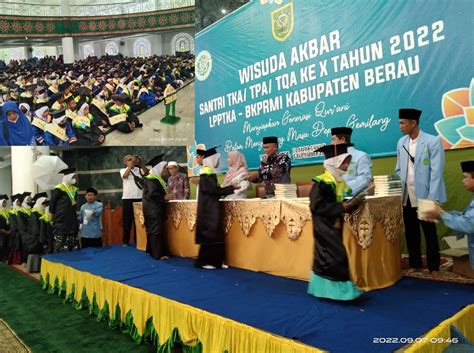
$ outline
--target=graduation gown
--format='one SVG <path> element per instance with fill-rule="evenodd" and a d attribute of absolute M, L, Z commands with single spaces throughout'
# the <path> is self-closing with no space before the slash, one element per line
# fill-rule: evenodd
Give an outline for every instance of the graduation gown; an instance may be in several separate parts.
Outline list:
<path fill-rule="evenodd" d="M 166 236 L 164 228 L 166 205 L 165 197 L 166 193 L 166 185 L 163 179 L 152 174 L 150 174 L 144 178 L 144 182 L 142 202 L 144 219 L 147 236 L 147 252 L 149 252 L 153 258 L 158 259 L 164 256 L 169 256 L 169 253 Z"/>
<path fill-rule="evenodd" d="M 9 222 L 11 231 L 9 245 L 10 252 L 8 262 L 8 264 L 21 264 L 21 239 L 20 234 L 18 230 L 18 219 L 17 210 L 10 211 Z"/>
<path fill-rule="evenodd" d="M 22 208 L 20 208 L 17 213 L 17 230 L 20 237 L 21 247 L 21 254 L 22 262 L 26 264 L 29 248 L 32 244 L 30 235 L 29 234 L 29 221 L 31 210 Z"/>
<path fill-rule="evenodd" d="M 9 240 L 10 236 L 11 235 L 7 234 L 0 233 L 0 262 L 5 260 L 8 258 L 9 250 Z M 9 221 L 8 220 L 9 216 L 7 211 L 0 210 L 0 231 L 2 231 L 9 232 L 10 230 Z"/>
<path fill-rule="evenodd" d="M 348 260 L 342 237 L 343 215 L 343 209 L 342 202 L 338 202 L 332 185 L 316 178 L 310 193 L 310 207 L 312 215 L 313 233 L 315 241 L 313 267 L 313 272 L 321 277 L 334 281 L 350 281 L 349 272 Z"/>
<path fill-rule="evenodd" d="M 53 231 L 53 235 L 77 234 L 78 230 L 78 224 L 76 212 L 77 198 L 77 188 L 74 188 L 75 191 L 74 196 L 74 200 L 71 200 L 67 193 L 60 188 L 60 184 L 56 188 L 51 191 L 51 196 L 49 204 L 49 209 L 52 215 Z"/>
<path fill-rule="evenodd" d="M 235 192 L 233 186 L 229 186 L 222 188 L 219 186 L 216 175 L 210 167 L 204 167 L 201 171 L 199 185 L 196 230 L 196 243 L 201 244 L 198 257 L 194 265 L 200 267 L 206 265 L 211 265 L 217 268 L 221 267 L 225 257 L 224 231 L 222 225 L 221 207 L 218 200 Z"/>
<path fill-rule="evenodd" d="M 54 240 L 52 232 L 52 230 L 51 215 L 47 214 L 44 214 L 40 219 L 40 242 L 43 246 L 45 252 L 49 254 L 54 252 Z"/>
<path fill-rule="evenodd" d="M 97 146 L 102 144 L 104 142 L 99 142 L 99 137 L 105 134 L 100 130 L 95 118 L 90 119 L 90 127 L 83 127 L 73 126 L 74 133 L 77 138 L 76 146 Z"/>
<path fill-rule="evenodd" d="M 40 239 L 40 231 L 41 223 L 40 219 L 42 215 L 38 210 L 33 210 L 30 215 L 28 233 L 29 233 L 28 244 L 25 244 L 28 254 L 38 254 L 42 253 L 42 247 Z"/>

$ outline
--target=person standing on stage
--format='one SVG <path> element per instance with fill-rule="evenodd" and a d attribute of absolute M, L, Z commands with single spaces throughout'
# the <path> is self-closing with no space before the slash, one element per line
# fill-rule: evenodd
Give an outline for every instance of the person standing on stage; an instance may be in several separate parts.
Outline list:
<path fill-rule="evenodd" d="M 458 234 L 458 240 L 466 235 L 468 236 L 468 241 L 469 253 L 471 268 L 474 269 L 474 160 L 461 162 L 461 167 L 463 174 L 463 183 L 466 190 L 472 193 L 472 197 L 470 202 L 463 212 L 455 211 L 448 212 L 443 210 L 439 205 L 432 211 L 427 213 L 426 215 L 428 219 L 440 219 L 449 228 L 456 231 Z"/>
<path fill-rule="evenodd" d="M 167 165 L 167 169 L 170 175 L 168 179 L 168 193 L 171 194 L 173 200 L 185 200 L 189 199 L 190 195 L 190 189 L 188 176 L 184 173 L 179 172 L 179 167 L 176 161 L 170 161 Z"/>
<path fill-rule="evenodd" d="M 312 274 L 308 288 L 308 293 L 321 298 L 327 298 L 335 300 L 354 300 L 363 293 L 350 279 L 348 257 L 343 242 L 343 213 L 348 212 L 355 206 L 343 202 L 344 197 L 349 195 L 350 190 L 343 178 L 343 174 L 347 171 L 350 164 L 351 156 L 348 152 L 346 143 L 337 145 L 326 145 L 316 151 L 325 154 L 324 168 L 325 172 L 313 179 L 314 183 L 310 195 L 310 208 L 312 216 L 313 232 L 315 242 Z"/>
<path fill-rule="evenodd" d="M 243 199 L 247 198 L 247 190 L 250 185 L 249 181 L 245 180 L 246 175 L 248 174 L 247 163 L 244 155 L 237 151 L 229 151 L 227 160 L 228 170 L 225 175 L 224 180 L 222 186 L 236 185 L 240 185 L 242 187 L 238 190 L 237 190 L 232 194 L 226 196 L 226 199 Z"/>
<path fill-rule="evenodd" d="M 203 164 L 201 171 L 199 180 L 198 201 L 196 228 L 196 243 L 200 245 L 199 255 L 195 262 L 195 266 L 207 269 L 214 269 L 226 267 L 223 263 L 225 259 L 225 252 L 224 231 L 222 227 L 221 208 L 219 202 L 220 198 L 231 194 L 241 187 L 232 185 L 222 188 L 219 186 L 214 169 L 218 167 L 220 162 L 220 155 L 215 148 L 211 148 L 204 153 Z"/>
<path fill-rule="evenodd" d="M 40 218 L 40 242 L 43 246 L 43 249 L 45 253 L 49 254 L 54 252 L 54 239 L 52 231 L 52 216 L 49 210 L 49 205 L 44 208 L 44 214 Z"/>
<path fill-rule="evenodd" d="M 23 265 L 26 266 L 28 254 L 29 247 L 31 246 L 31 241 L 29 231 L 29 224 L 31 212 L 32 204 L 31 192 L 25 192 L 20 196 L 19 201 L 21 204 L 17 211 L 17 230 L 20 237 L 21 245 L 21 260 Z"/>
<path fill-rule="evenodd" d="M 59 172 L 64 175 L 62 183 L 57 185 L 51 192 L 51 197 L 49 205 L 49 210 L 52 215 L 52 219 L 54 243 L 54 253 L 79 250 L 78 229 L 78 225 L 76 212 L 77 202 L 77 193 L 78 189 L 74 186 L 76 182 L 75 168 L 69 168 Z"/>
<path fill-rule="evenodd" d="M 81 206 L 78 220 L 81 225 L 81 248 L 94 247 L 102 247 L 102 234 L 101 219 L 103 211 L 103 204 L 97 201 L 97 190 L 93 188 L 87 188 L 85 196 L 87 202 Z"/>
<path fill-rule="evenodd" d="M 344 144 L 348 144 L 348 153 L 352 156 L 348 171 L 343 176 L 344 180 L 351 189 L 353 195 L 357 194 L 363 190 L 368 188 L 372 180 L 372 162 L 368 154 L 362 151 L 355 149 L 354 144 L 351 143 L 351 139 L 353 130 L 347 127 L 337 127 L 331 129 L 332 141 L 332 145 Z"/>
<path fill-rule="evenodd" d="M 443 147 L 439 138 L 421 131 L 419 125 L 419 121 L 422 111 L 415 109 L 399 109 L 399 126 L 404 135 L 397 143 L 397 161 L 395 172 L 402 180 L 403 214 L 406 240 L 409 254 L 409 265 L 412 272 L 422 268 L 421 239 L 420 224 L 426 240 L 426 252 L 428 269 L 434 278 L 439 276 L 440 257 L 438 240 L 435 223 L 420 221 L 417 216 L 417 199 L 428 199 L 442 203 L 446 201 L 446 193 L 443 178 L 443 173 L 445 160 Z"/>
<path fill-rule="evenodd" d="M 123 206 L 122 216 L 123 234 L 123 238 L 122 242 L 124 246 L 128 246 L 130 241 L 130 234 L 133 223 L 134 229 L 134 233 L 132 241 L 135 241 L 136 235 L 136 230 L 133 207 L 133 202 L 142 202 L 143 176 L 148 175 L 148 170 L 144 163 L 139 156 L 133 155 L 126 155 L 123 160 L 126 167 L 120 170 L 120 174 L 122 178 L 123 188 L 122 200 Z"/>
<path fill-rule="evenodd" d="M 20 197 L 21 199 L 22 194 L 15 194 L 11 196 L 12 208 L 9 213 L 9 220 L 10 228 L 11 232 L 9 242 L 9 247 L 10 251 L 8 259 L 8 264 L 21 264 L 21 241 L 20 234 L 18 230 L 18 211 L 21 206 Z"/>
<path fill-rule="evenodd" d="M 148 163 L 152 168 L 149 174 L 145 177 L 145 181 L 143 191 L 143 212 L 144 220 L 147 236 L 147 250 L 154 259 L 164 260 L 169 258 L 170 254 L 168 247 L 164 224 L 166 212 L 166 200 L 170 199 L 171 195 L 167 194 L 167 185 L 161 175 L 167 163 L 163 159 L 163 154 L 155 157 Z"/>
<path fill-rule="evenodd" d="M 287 154 L 278 152 L 278 138 L 274 136 L 263 138 L 263 148 L 265 152 L 264 158 L 261 162 L 258 172 L 252 172 L 248 174 L 248 180 L 257 183 L 263 181 L 265 189 L 266 198 L 275 198 L 275 188 L 274 184 L 280 183 L 281 184 L 291 184 L 291 160 Z"/>
<path fill-rule="evenodd" d="M 205 150 L 201 149 L 197 149 L 195 159 L 197 164 L 200 166 L 200 167 L 202 171 L 203 163 L 203 159 L 205 154 Z M 191 179 L 191 183 L 195 185 L 199 185 L 199 177 L 192 177 Z M 198 190 L 197 188 L 196 194 L 198 194 Z M 197 173 L 200 174 L 200 173 L 201 172 Z"/>
<path fill-rule="evenodd" d="M 29 224 L 28 231 L 29 234 L 28 241 L 24 246 L 28 255 L 31 254 L 40 255 L 43 251 L 43 247 L 41 243 L 41 223 L 40 219 L 44 214 L 45 207 L 48 201 L 48 196 L 44 191 L 35 195 L 32 200 L 33 206 L 29 220 Z"/>
<path fill-rule="evenodd" d="M 9 219 L 9 211 L 7 208 L 7 203 L 9 199 L 7 195 L 2 194 L 0 197 L 0 262 L 8 262 L 9 246 L 9 240 L 11 232 L 10 228 Z"/>

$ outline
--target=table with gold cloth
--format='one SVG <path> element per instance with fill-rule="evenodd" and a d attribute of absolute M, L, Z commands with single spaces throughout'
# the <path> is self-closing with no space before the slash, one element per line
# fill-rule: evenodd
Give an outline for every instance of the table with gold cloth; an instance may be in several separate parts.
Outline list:
<path fill-rule="evenodd" d="M 314 240 L 312 232 L 312 223 L 308 199 L 274 200 L 248 199 L 249 200 L 221 201 L 224 213 L 223 225 L 226 235 L 227 262 L 229 266 L 272 274 L 296 279 L 309 280 L 312 268 Z M 343 241 L 348 255 L 351 278 L 362 289 L 371 290 L 390 286 L 401 278 L 400 247 L 400 237 L 403 224 L 400 197 L 369 198 L 356 212 L 345 216 L 343 231 Z M 168 202 L 167 209 L 166 231 L 171 254 L 183 257 L 197 257 L 199 247 L 194 242 L 197 206 L 196 200 Z M 134 208 L 137 227 L 137 249 L 146 250 L 146 234 L 143 222 L 142 203 L 135 203 Z"/>

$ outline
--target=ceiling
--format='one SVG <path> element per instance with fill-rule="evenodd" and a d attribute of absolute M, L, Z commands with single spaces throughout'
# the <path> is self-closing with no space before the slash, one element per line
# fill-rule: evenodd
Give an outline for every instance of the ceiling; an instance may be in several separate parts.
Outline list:
<path fill-rule="evenodd" d="M 196 32 L 197 32 L 207 27 L 220 19 L 224 17 L 231 12 L 249 2 L 251 0 L 195 0 L 196 12 Z"/>

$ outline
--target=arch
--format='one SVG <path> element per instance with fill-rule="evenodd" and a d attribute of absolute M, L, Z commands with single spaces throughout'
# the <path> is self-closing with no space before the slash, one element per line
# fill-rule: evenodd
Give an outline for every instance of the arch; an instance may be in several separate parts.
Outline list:
<path fill-rule="evenodd" d="M 105 53 L 109 55 L 118 55 L 119 53 L 119 49 L 118 45 L 114 42 L 108 42 L 105 48 Z"/>
<path fill-rule="evenodd" d="M 194 54 L 194 40 L 193 36 L 187 33 L 184 32 L 176 34 L 172 39 L 171 44 L 171 51 L 174 55 L 178 52 L 186 52 L 188 51 Z"/>
<path fill-rule="evenodd" d="M 40 59 L 44 58 L 46 56 L 43 50 L 44 49 L 39 48 L 35 48 L 32 52 L 32 57 L 34 57 Z"/>
<path fill-rule="evenodd" d="M 86 59 L 90 56 L 95 56 L 95 50 L 93 46 L 89 44 L 85 45 L 84 45 L 83 49 L 83 53 L 84 59 Z"/>
<path fill-rule="evenodd" d="M 151 45 L 150 41 L 146 38 L 139 38 L 134 41 L 133 50 L 134 56 L 143 58 L 151 56 Z"/>

